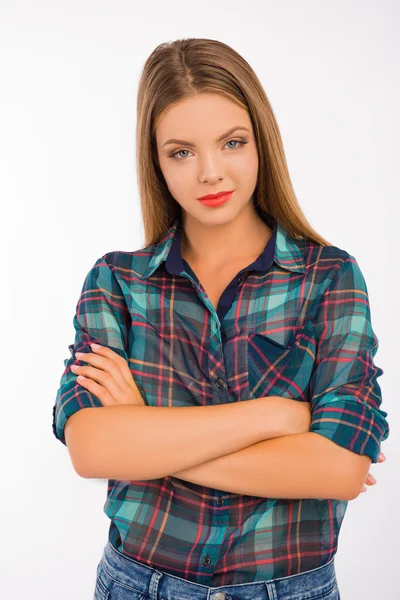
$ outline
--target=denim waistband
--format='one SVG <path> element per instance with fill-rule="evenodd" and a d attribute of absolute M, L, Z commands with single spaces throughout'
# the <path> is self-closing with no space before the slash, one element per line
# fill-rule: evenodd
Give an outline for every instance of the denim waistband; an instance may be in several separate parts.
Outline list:
<path fill-rule="evenodd" d="M 107 540 L 98 569 L 98 574 L 101 565 L 100 577 L 108 590 L 112 593 L 113 584 L 125 588 L 128 596 L 129 591 L 138 592 L 151 600 L 255 600 L 298 600 L 318 598 L 327 594 L 337 586 L 334 561 L 335 556 L 327 563 L 315 569 L 290 576 L 269 580 L 215 587 L 211 587 L 190 581 L 144 564 L 123 554 L 118 550 Z"/>

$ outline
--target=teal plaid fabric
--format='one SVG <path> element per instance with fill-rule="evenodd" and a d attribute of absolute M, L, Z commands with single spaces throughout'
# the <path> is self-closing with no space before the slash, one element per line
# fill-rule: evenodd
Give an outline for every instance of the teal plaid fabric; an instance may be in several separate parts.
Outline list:
<path fill-rule="evenodd" d="M 153 406 L 199 406 L 237 402 L 272 394 L 312 403 L 311 430 L 358 454 L 365 454 L 377 463 L 381 442 L 389 436 L 387 413 L 381 409 L 381 390 L 377 379 L 384 371 L 373 362 L 379 342 L 372 328 L 367 286 L 355 257 L 335 246 L 326 247 L 292 237 L 279 222 L 274 221 L 273 234 L 256 261 L 238 273 L 224 291 L 216 311 L 197 277 L 180 253 L 181 220 L 176 220 L 159 243 L 134 252 L 112 251 L 97 259 L 85 278 L 74 316 L 75 340 L 66 359 L 53 411 L 53 433 L 65 445 L 64 428 L 68 417 L 84 407 L 101 407 L 101 401 L 77 383 L 71 364 L 86 364 L 74 358 L 77 351 L 91 352 L 91 341 L 108 346 L 125 358 L 146 403 Z M 160 479 L 145 481 L 109 480 L 104 511 L 110 519 L 109 539 L 113 546 L 128 556 L 185 579 L 212 587 L 284 577 L 322 566 L 336 554 L 339 532 L 348 502 L 335 499 L 285 499 L 242 495 L 201 486 L 167 475 Z"/>

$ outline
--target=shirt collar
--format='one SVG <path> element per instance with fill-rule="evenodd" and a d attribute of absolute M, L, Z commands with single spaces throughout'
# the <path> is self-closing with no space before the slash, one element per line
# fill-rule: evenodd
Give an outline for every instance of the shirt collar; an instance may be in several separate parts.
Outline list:
<path fill-rule="evenodd" d="M 268 241 L 263 251 L 256 260 L 247 268 L 263 271 L 269 268 L 274 261 L 281 267 L 290 271 L 302 273 L 306 272 L 304 258 L 301 247 L 301 240 L 297 240 L 291 236 L 285 228 L 275 219 L 272 235 Z M 154 252 L 144 272 L 140 277 L 143 279 L 150 277 L 164 260 L 166 263 L 166 269 L 172 274 L 178 275 L 185 271 L 185 267 L 182 260 L 180 243 L 181 223 L 181 217 L 179 216 L 167 231 L 164 236 L 158 243 L 154 245 Z"/>

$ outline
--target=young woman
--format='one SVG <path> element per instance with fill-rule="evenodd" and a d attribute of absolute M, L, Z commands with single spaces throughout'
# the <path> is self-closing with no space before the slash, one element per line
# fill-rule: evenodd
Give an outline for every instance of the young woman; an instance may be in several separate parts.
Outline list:
<path fill-rule="evenodd" d="M 381 460 L 380 445 L 390 432 L 377 378 L 384 372 L 373 363 L 379 342 L 372 328 L 366 283 L 355 258 L 318 235 L 303 215 L 292 188 L 277 122 L 262 86 L 248 63 L 229 46 L 211 39 L 185 39 L 158 46 L 146 61 L 140 80 L 137 119 L 137 167 L 146 246 L 132 252 L 112 251 L 99 258 L 86 276 L 74 318 L 75 340 L 65 366 L 53 412 L 53 433 L 67 446 L 75 469 L 80 476 L 108 478 L 108 493 L 104 511 L 110 519 L 109 537 L 97 570 L 95 598 L 220 600 L 340 598 L 334 564 L 341 524 L 348 504 L 371 480 L 367 477 L 370 464 Z"/>

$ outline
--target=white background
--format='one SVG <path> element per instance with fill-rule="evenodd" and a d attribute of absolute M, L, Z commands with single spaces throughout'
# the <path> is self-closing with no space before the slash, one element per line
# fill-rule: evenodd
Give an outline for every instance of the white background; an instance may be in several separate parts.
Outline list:
<path fill-rule="evenodd" d="M 392 1 L 277 1 L 149 2 L 69 0 L 65 1 L 0 1 L 0 74 L 1 324 L 1 508 L 0 584 L 2 597 L 10 599 L 92 599 L 97 568 L 107 537 L 109 521 L 103 512 L 107 481 L 80 478 L 74 471 L 67 450 L 52 434 L 52 408 L 69 345 L 75 340 L 72 319 L 84 277 L 97 258 L 112 250 L 136 250 L 144 243 L 135 169 L 136 94 L 140 69 L 157 44 L 183 37 L 205 37 L 222 40 L 243 55 L 259 76 L 277 117 L 296 194 L 309 222 L 328 240 L 356 257 L 368 285 L 373 327 L 381 343 L 375 360 L 384 370 L 380 383 L 392 433 L 382 447 L 388 461 L 370 467 L 379 483 L 350 503 L 341 530 L 335 566 L 342 600 L 398 599 L 399 515 L 398 368 L 399 312 L 399 182 L 399 3 Z"/>

